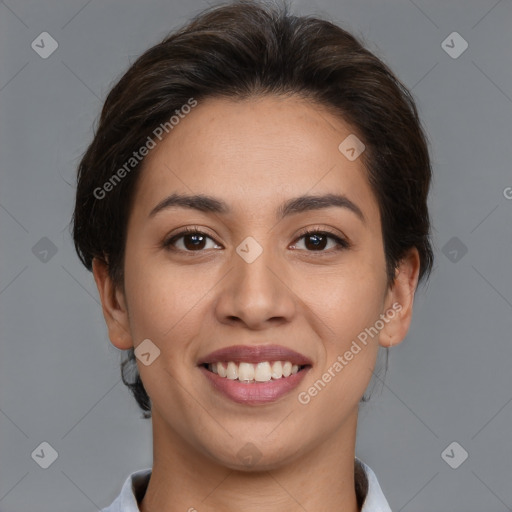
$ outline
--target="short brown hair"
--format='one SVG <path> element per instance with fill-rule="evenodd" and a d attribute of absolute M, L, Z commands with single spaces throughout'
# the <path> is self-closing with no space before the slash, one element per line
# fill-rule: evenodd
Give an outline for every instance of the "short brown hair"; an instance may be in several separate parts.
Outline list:
<path fill-rule="evenodd" d="M 92 270 L 92 259 L 96 257 L 108 263 L 110 275 L 119 286 L 123 286 L 123 267 L 127 222 L 141 165 L 140 163 L 100 200 L 94 191 L 106 183 L 155 130 L 192 97 L 199 102 L 207 98 L 222 97 L 241 99 L 268 94 L 281 95 L 299 95 L 311 103 L 328 108 L 350 125 L 367 148 L 361 156 L 380 209 L 388 282 L 393 282 L 397 265 L 411 247 L 416 247 L 420 256 L 420 281 L 430 273 L 433 263 L 427 200 L 431 178 L 431 169 L 426 136 L 422 127 L 412 95 L 387 66 L 348 32 L 330 21 L 311 16 L 293 16 L 285 3 L 281 7 L 250 0 L 241 0 L 208 8 L 183 27 L 143 53 L 114 86 L 106 98 L 94 138 L 79 164 L 73 232 L 75 247 L 79 257 L 88 270 Z M 131 389 L 141 408 L 150 412 L 150 402 L 138 374 L 132 349 L 122 368 L 123 380 Z M 135 374 L 134 381 L 127 378 L 129 363 Z"/>

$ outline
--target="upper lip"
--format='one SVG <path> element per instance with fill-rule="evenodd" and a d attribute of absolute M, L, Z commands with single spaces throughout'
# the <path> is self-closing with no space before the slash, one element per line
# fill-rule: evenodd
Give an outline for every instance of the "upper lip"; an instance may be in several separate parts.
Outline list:
<path fill-rule="evenodd" d="M 229 346 L 215 351 L 202 358 L 198 362 L 198 366 L 211 363 L 220 362 L 244 362 L 256 364 L 257 362 L 288 361 L 299 366 L 306 365 L 312 365 L 311 359 L 295 351 L 280 345 L 260 345 L 256 346 L 240 345 Z"/>

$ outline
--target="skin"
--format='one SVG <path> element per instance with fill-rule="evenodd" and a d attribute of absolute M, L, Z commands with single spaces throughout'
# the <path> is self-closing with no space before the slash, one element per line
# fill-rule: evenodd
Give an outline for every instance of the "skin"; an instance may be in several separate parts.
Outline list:
<path fill-rule="evenodd" d="M 265 96 L 246 100 L 208 99 L 197 105 L 145 159 L 127 229 L 124 290 L 113 285 L 105 264 L 95 258 L 93 268 L 112 345 L 126 350 L 149 338 L 162 352 L 149 367 L 137 362 L 142 381 L 152 401 L 153 471 L 146 495 L 139 505 L 141 512 L 186 511 L 194 507 L 198 512 L 229 511 L 358 511 L 354 486 L 354 462 L 358 405 L 373 373 L 379 346 L 389 347 L 403 341 L 410 324 L 420 262 L 414 247 L 400 263 L 394 283 L 388 287 L 378 205 L 360 158 L 350 162 L 337 147 L 354 129 L 326 110 L 296 97 Z M 256 406 L 237 404 L 212 389 L 196 362 L 211 351 L 237 344 L 282 344 L 308 356 L 314 363 L 299 387 L 275 402 Z M 395 304 L 402 308 L 306 406 L 296 396 L 311 387 L 350 347 L 353 340 Z M 277 221 L 276 208 L 284 201 L 302 194 L 342 193 L 362 210 L 364 222 L 348 208 L 333 207 L 298 213 Z M 173 192 L 211 195 L 228 203 L 231 214 L 209 213 L 173 206 L 150 218 L 151 209 Z M 350 248 L 338 250 L 332 238 L 315 251 L 310 237 L 299 238 L 303 228 L 329 229 L 350 242 Z M 175 241 L 175 251 L 162 247 L 162 242 L 186 226 L 196 226 L 209 237 L 198 250 L 189 236 Z M 234 251 L 248 235 L 257 240 L 264 252 L 250 265 Z M 261 458 L 249 469 L 236 454 L 249 442 L 256 446 Z"/>

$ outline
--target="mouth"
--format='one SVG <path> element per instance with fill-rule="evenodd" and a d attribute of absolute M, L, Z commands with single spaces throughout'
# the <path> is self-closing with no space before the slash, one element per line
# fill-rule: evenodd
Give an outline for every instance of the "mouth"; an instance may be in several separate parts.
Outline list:
<path fill-rule="evenodd" d="M 247 345 L 237 345 L 215 351 L 201 359 L 197 363 L 198 368 L 207 379 L 213 391 L 221 396 L 243 405 L 261 405 L 278 400 L 288 394 L 298 386 L 313 365 L 309 358 L 297 352 L 282 346 L 270 345 L 251 346 Z"/>

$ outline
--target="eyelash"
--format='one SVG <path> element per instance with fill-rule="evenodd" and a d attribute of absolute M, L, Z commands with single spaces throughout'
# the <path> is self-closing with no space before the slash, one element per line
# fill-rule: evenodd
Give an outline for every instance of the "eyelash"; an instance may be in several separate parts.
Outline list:
<path fill-rule="evenodd" d="M 333 252 L 349 249 L 351 248 L 351 244 L 345 239 L 340 237 L 327 229 L 309 228 L 302 232 L 296 239 L 296 243 L 301 239 L 310 235 L 327 235 L 336 242 L 336 248 L 333 250 L 305 251 L 312 253 L 316 252 L 330 254 Z M 204 252 L 204 250 L 193 251 L 187 250 L 177 249 L 173 245 L 177 240 L 188 234 L 195 234 L 202 235 L 213 240 L 213 238 L 196 226 L 194 226 L 185 228 L 162 243 L 162 247 L 171 251 L 190 253 L 198 252 L 196 253 Z"/>

